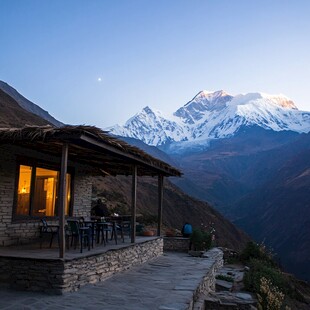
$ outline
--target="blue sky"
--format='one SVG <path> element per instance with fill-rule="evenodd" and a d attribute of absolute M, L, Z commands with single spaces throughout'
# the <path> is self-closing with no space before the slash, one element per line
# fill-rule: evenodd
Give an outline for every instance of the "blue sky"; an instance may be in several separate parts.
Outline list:
<path fill-rule="evenodd" d="M 233 95 L 258 91 L 274 94 L 282 93 L 291 98 L 301 110 L 310 110 L 310 1 L 218 0 L 108 0 L 71 0 L 0 0 L 0 79 L 10 84 L 26 97 L 40 106 L 65 123 L 95 125 L 103 128 L 117 123 L 121 124 L 147 105 L 167 113 L 175 111 L 202 90 L 225 90 Z"/>

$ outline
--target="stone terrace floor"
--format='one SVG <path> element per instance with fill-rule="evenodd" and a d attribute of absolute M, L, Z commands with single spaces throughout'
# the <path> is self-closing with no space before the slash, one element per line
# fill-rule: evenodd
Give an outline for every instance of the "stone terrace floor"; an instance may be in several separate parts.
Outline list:
<path fill-rule="evenodd" d="M 166 252 L 163 256 L 156 258 L 151 261 L 122 273 L 117 274 L 102 282 L 86 285 L 76 292 L 66 293 L 63 295 L 48 295 L 40 293 L 28 292 L 20 292 L 9 290 L 5 288 L 0 288 L 0 309 L 22 309 L 26 310 L 31 309 L 40 309 L 45 310 L 58 309 L 85 309 L 90 310 L 94 309 L 121 310 L 150 310 L 154 309 L 165 310 L 181 310 L 189 309 L 193 301 L 193 296 L 204 275 L 209 271 L 214 262 L 212 253 L 206 258 L 192 257 L 185 253 Z M 214 249 L 214 256 L 217 256 L 219 250 Z"/>
<path fill-rule="evenodd" d="M 30 244 L 13 246 L 5 247 L 0 247 L 0 257 L 18 257 L 27 258 L 50 259 L 59 259 L 59 249 L 56 241 L 53 245 L 53 247 L 49 249 L 48 242 L 44 242 L 41 249 L 39 243 L 34 243 Z M 90 249 L 89 252 L 87 248 L 83 248 L 83 252 L 81 254 L 79 244 L 75 249 L 70 246 L 65 252 L 65 259 L 67 260 L 84 257 L 106 252 L 110 250 L 115 250 L 127 247 L 131 244 L 130 240 L 127 236 L 123 242 L 119 238 L 117 246 L 114 240 L 110 240 L 106 245 L 94 243 L 94 247 Z M 157 239 L 158 237 L 154 237 L 136 236 L 136 244 L 151 240 Z"/>

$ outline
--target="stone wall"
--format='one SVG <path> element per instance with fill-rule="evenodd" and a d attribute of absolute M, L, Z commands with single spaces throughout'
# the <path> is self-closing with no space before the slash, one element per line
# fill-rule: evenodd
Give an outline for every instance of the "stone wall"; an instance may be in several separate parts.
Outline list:
<path fill-rule="evenodd" d="M 78 217 L 90 217 L 91 213 L 91 209 L 92 187 L 92 178 L 88 170 L 84 168 L 79 166 L 76 171 L 74 178 L 74 192 L 73 197 L 74 201 L 73 216 Z"/>
<path fill-rule="evenodd" d="M 164 237 L 164 251 L 175 251 L 186 252 L 189 250 L 190 244 L 190 240 L 189 238 L 179 237 Z"/>
<path fill-rule="evenodd" d="M 0 161 L 0 246 L 10 245 L 18 241 L 18 237 L 15 235 L 20 232 L 15 233 L 15 229 L 20 229 L 18 228 L 11 225 L 12 221 L 12 212 L 14 197 L 15 176 L 16 170 L 16 162 L 15 157 L 13 151 L 9 149 L 4 146 L 0 146 L 0 152 L 1 156 Z"/>
<path fill-rule="evenodd" d="M 223 259 L 223 253 L 220 249 L 216 248 L 211 248 L 213 249 L 208 250 L 203 257 L 205 257 L 212 261 L 212 268 L 210 268 L 209 272 L 205 275 L 203 280 L 200 284 L 200 285 L 196 291 L 197 298 L 200 294 L 205 294 L 211 291 L 215 291 L 215 285 L 216 279 L 215 277 L 218 270 L 222 267 L 224 262 Z"/>
<path fill-rule="evenodd" d="M 13 220 L 13 210 L 17 165 L 16 161 L 18 155 L 23 156 L 27 155 L 27 157 L 41 159 L 52 163 L 59 164 L 59 158 L 43 154 L 35 151 L 27 150 L 16 146 L 7 145 L 3 146 L 0 146 L 0 246 L 7 246 L 15 244 L 22 244 L 31 242 L 39 237 L 39 232 L 40 220 L 31 218 L 22 220 Z M 87 166 L 77 165 L 69 161 L 68 165 L 75 168 L 74 181 L 73 206 L 73 216 L 78 216 L 90 217 L 91 205 L 92 179 L 91 174 Z"/>
<path fill-rule="evenodd" d="M 153 240 L 131 245 L 122 249 L 110 250 L 104 253 L 69 260 L 53 259 L 55 260 L 43 259 L 11 258 L 0 257 L 0 283 L 5 284 L 12 288 L 20 290 L 41 291 L 52 294 L 61 294 L 68 291 L 74 291 L 86 284 L 101 281 L 114 274 L 125 270 L 159 256 L 163 254 L 163 241 L 161 237 Z"/>
<path fill-rule="evenodd" d="M 207 274 L 204 275 L 203 279 L 200 284 L 197 288 L 194 295 L 193 304 L 188 310 L 203 310 L 210 309 L 205 307 L 205 296 L 210 292 L 214 292 L 215 290 L 216 274 L 218 270 L 222 267 L 224 263 L 223 256 L 223 252 L 218 248 L 214 248 L 204 253 L 206 254 L 202 255 L 210 260 L 212 265 Z"/>

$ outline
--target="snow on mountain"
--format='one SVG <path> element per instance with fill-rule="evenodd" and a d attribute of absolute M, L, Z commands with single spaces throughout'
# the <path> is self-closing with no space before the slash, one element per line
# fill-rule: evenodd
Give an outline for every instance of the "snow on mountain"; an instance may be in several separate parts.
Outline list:
<path fill-rule="evenodd" d="M 223 91 L 211 92 L 205 91 L 201 91 L 189 102 L 183 107 L 177 110 L 174 115 L 183 119 L 185 123 L 193 124 L 203 118 L 207 110 L 208 111 L 218 111 L 222 109 L 226 106 L 226 103 L 230 101 L 233 97 L 229 95 Z"/>
<path fill-rule="evenodd" d="M 189 145 L 207 145 L 211 139 L 225 138 L 233 135 L 239 130 L 241 126 L 258 126 L 268 130 L 280 131 L 287 130 L 293 131 L 301 133 L 310 131 L 310 112 L 303 111 L 299 111 L 293 102 L 288 98 L 282 95 L 270 95 L 262 93 L 250 93 L 242 95 L 232 96 L 221 90 L 213 92 L 205 91 L 201 91 L 190 101 L 170 116 L 164 116 L 161 112 L 152 110 L 150 107 L 146 107 L 141 111 L 127 121 L 124 126 L 117 125 L 106 129 L 116 135 L 135 138 L 141 140 L 147 144 L 157 146 L 161 146 L 173 143 L 179 146 L 182 144 Z"/>
<path fill-rule="evenodd" d="M 153 111 L 150 107 L 146 106 L 142 111 L 131 118 L 126 122 L 124 126 L 117 125 L 113 127 L 107 128 L 111 133 L 122 136 L 135 138 L 141 140 L 145 143 L 151 145 L 161 145 L 169 141 L 178 141 L 183 138 L 185 134 L 184 130 L 183 125 L 178 123 L 178 119 L 173 120 L 172 116 L 170 121 L 168 118 L 164 117 L 160 111 Z"/>

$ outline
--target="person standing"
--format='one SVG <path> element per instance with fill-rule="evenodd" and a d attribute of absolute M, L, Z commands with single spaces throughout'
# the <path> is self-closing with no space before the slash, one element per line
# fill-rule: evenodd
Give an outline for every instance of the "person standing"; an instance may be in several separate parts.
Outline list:
<path fill-rule="evenodd" d="M 183 237 L 189 238 L 191 235 L 193 231 L 192 225 L 190 223 L 186 222 L 183 226 L 182 231 L 181 230 Z"/>

